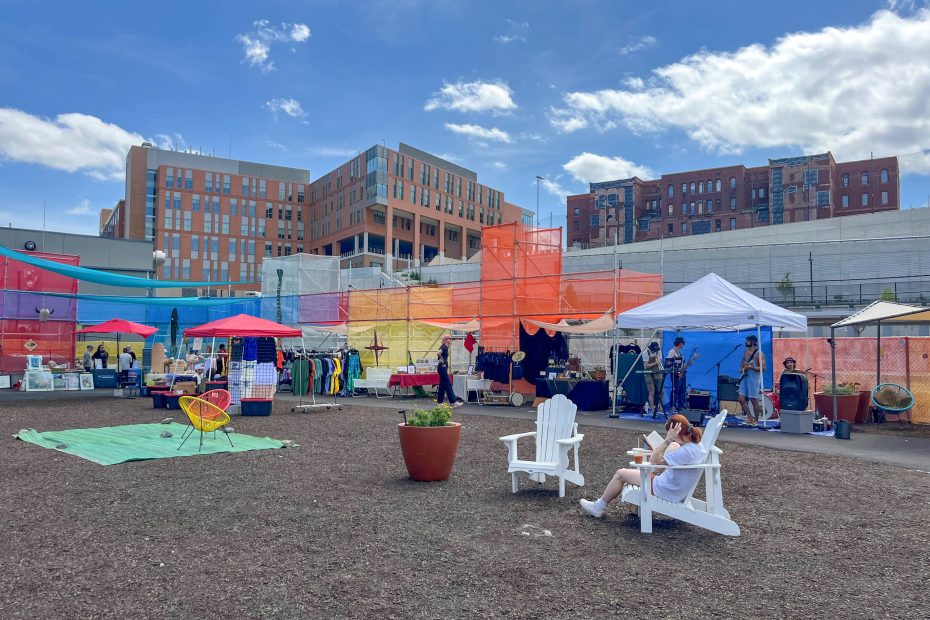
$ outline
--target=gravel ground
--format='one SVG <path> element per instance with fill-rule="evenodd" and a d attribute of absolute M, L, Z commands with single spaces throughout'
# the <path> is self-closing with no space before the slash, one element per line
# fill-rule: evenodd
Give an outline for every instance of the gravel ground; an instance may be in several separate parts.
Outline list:
<path fill-rule="evenodd" d="M 569 484 L 566 498 L 558 499 L 556 480 L 537 486 L 521 479 L 522 491 L 512 496 L 499 435 L 532 429 L 525 421 L 467 416 L 453 477 L 445 483 L 414 483 L 407 478 L 398 447 L 395 412 L 370 409 L 292 413 L 280 402 L 270 418 L 233 418 L 236 431 L 297 441 L 300 448 L 131 463 L 107 467 L 10 439 L 23 426 L 46 430 L 157 421 L 165 414 L 148 408 L 149 401 L 90 398 L 82 400 L 0 403 L 0 434 L 7 438 L 0 452 L 0 540 L 0 618 L 588 618 L 609 616 L 675 618 L 926 618 L 925 585 L 929 581 L 927 474 L 855 461 L 722 443 L 725 504 L 743 530 L 740 538 L 727 538 L 674 521 L 656 521 L 654 535 L 641 535 L 628 507 L 613 505 L 602 522 L 586 516 L 576 507 L 579 497 L 596 497 L 635 440 L 634 432 L 586 427 L 581 459 L 587 492 Z"/>

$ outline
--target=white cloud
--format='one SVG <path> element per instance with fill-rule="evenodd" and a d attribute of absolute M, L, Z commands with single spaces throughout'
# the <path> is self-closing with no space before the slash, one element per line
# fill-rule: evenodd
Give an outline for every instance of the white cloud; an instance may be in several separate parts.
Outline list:
<path fill-rule="evenodd" d="M 424 110 L 429 111 L 439 109 L 452 110 L 464 112 L 482 112 L 489 111 L 497 113 L 507 112 L 518 107 L 513 100 L 512 91 L 508 85 L 501 80 L 490 82 L 476 81 L 467 83 L 460 81 L 453 84 L 446 83 L 425 103 Z"/>
<path fill-rule="evenodd" d="M 173 135 L 161 134 L 156 134 L 155 138 L 153 142 L 159 149 L 181 151 L 186 148 L 186 143 L 183 137 L 180 133 L 174 133 Z"/>
<path fill-rule="evenodd" d="M 541 187 L 551 195 L 564 199 L 570 192 L 557 181 L 561 178 L 561 175 L 554 180 L 549 178 L 542 178 L 539 182 Z"/>
<path fill-rule="evenodd" d="M 291 98 L 278 98 L 267 101 L 264 107 L 268 109 L 275 115 L 280 112 L 299 120 L 303 123 L 307 124 L 306 120 L 307 114 L 302 108 L 301 104 L 298 100 Z"/>
<path fill-rule="evenodd" d="M 88 215 L 95 212 L 91 208 L 90 200 L 86 199 L 82 199 L 78 204 L 73 207 L 69 209 L 65 210 L 65 214 L 70 215 L 79 216 L 84 215 Z"/>
<path fill-rule="evenodd" d="M 492 165 L 495 169 L 500 170 L 506 170 L 508 169 L 508 165 L 506 163 L 499 161 L 495 161 Z"/>
<path fill-rule="evenodd" d="M 479 125 L 471 124 L 463 124 L 445 123 L 445 127 L 454 133 L 466 136 L 470 138 L 475 139 L 508 143 L 512 142 L 511 136 L 506 132 L 498 128 L 486 128 Z"/>
<path fill-rule="evenodd" d="M 622 55 L 627 55 L 652 46 L 657 42 L 656 38 L 650 35 L 645 35 L 637 40 L 626 45 L 618 49 L 618 53 Z"/>
<path fill-rule="evenodd" d="M 526 42 L 526 38 L 522 36 L 516 35 L 502 35 L 504 34 L 493 37 L 493 41 L 506 45 L 507 44 L 515 42 Z"/>
<path fill-rule="evenodd" d="M 529 23 L 526 21 L 514 21 L 516 20 L 506 19 L 507 27 L 505 32 L 492 38 L 494 42 L 504 45 L 516 42 L 526 42 L 525 33 L 529 32 Z"/>
<path fill-rule="evenodd" d="M 638 165 L 621 157 L 609 157 L 586 152 L 582 152 L 563 165 L 563 169 L 570 173 L 577 181 L 587 184 L 588 183 L 630 178 L 636 176 L 645 179 L 655 177 L 654 173 L 647 167 Z"/>
<path fill-rule="evenodd" d="M 53 119 L 41 118 L 13 108 L 0 108 L 0 157 L 11 161 L 36 164 L 73 173 L 79 171 L 99 180 L 124 180 L 125 159 L 130 146 L 141 144 L 145 139 L 139 134 L 127 131 L 116 125 L 105 122 L 94 116 L 77 113 L 60 114 Z"/>
<path fill-rule="evenodd" d="M 282 23 L 278 26 L 272 26 L 268 20 L 263 19 L 253 22 L 251 31 L 236 35 L 235 40 L 242 44 L 244 53 L 243 62 L 247 62 L 252 67 L 258 67 L 261 71 L 266 73 L 274 69 L 274 64 L 270 57 L 272 46 L 279 43 L 285 44 L 292 43 L 291 50 L 294 51 L 293 44 L 305 42 L 311 35 L 309 27 L 302 23 Z"/>
<path fill-rule="evenodd" d="M 553 113 L 551 119 L 579 118 L 602 130 L 621 125 L 638 134 L 679 127 L 707 150 L 736 153 L 748 147 L 799 149 L 805 152 L 832 151 L 839 160 L 867 158 L 870 152 L 881 155 L 925 150 L 930 129 L 927 99 L 930 88 L 930 10 L 922 9 L 909 18 L 882 10 L 862 25 L 786 35 L 769 47 L 757 43 L 733 52 L 702 51 L 655 70 L 646 87 L 632 90 L 618 89 L 568 93 L 564 99 L 566 107 Z M 903 158 L 901 167 L 912 172 L 930 173 L 930 156 Z M 580 126 L 580 121 L 567 124 L 571 127 Z"/>
<path fill-rule="evenodd" d="M 550 123 L 559 133 L 569 133 L 589 127 L 588 126 L 588 121 L 584 116 L 578 115 L 566 115 L 560 110 L 555 112 L 550 118 Z"/>

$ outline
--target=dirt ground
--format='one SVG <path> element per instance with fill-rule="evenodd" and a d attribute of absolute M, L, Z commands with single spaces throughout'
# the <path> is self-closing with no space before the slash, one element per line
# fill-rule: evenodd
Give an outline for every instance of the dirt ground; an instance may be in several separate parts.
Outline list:
<path fill-rule="evenodd" d="M 671 520 L 656 521 L 654 535 L 642 535 L 628 507 L 614 504 L 600 522 L 580 512 L 578 498 L 596 498 L 635 440 L 634 432 L 586 427 L 580 463 L 588 484 L 582 489 L 569 484 L 566 498 L 557 498 L 557 480 L 538 486 L 524 479 L 519 494 L 511 495 L 502 434 L 532 430 L 526 421 L 463 416 L 462 442 L 452 478 L 445 483 L 414 483 L 407 478 L 398 446 L 395 411 L 347 407 L 342 411 L 291 412 L 280 402 L 270 418 L 233 418 L 235 431 L 297 441 L 299 448 L 130 463 L 106 467 L 10 438 L 22 427 L 48 430 L 159 421 L 166 412 L 149 409 L 149 401 L 90 398 L 76 401 L 0 402 L 0 472 L 0 618 L 588 618 L 611 617 L 702 618 L 927 618 L 926 584 L 930 579 L 928 477 L 925 473 L 849 460 L 722 443 L 724 502 L 743 530 L 740 538 L 727 538 Z"/>

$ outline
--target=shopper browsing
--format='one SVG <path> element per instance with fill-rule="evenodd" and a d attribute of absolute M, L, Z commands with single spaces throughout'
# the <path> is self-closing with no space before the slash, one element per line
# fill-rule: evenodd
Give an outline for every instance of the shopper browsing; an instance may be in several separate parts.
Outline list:
<path fill-rule="evenodd" d="M 654 448 L 649 460 L 651 464 L 672 466 L 695 465 L 703 463 L 707 455 L 705 449 L 700 443 L 702 431 L 689 423 L 683 415 L 675 414 L 666 423 L 667 434 L 663 442 Z M 671 469 L 653 473 L 651 479 L 653 494 L 662 499 L 672 502 L 683 502 L 688 492 L 704 471 L 695 467 L 695 469 Z M 601 518 L 608 504 L 620 495 L 624 484 L 636 485 L 640 484 L 640 470 L 631 468 L 617 470 L 612 479 L 599 499 L 592 501 L 585 499 L 580 500 L 581 508 L 593 517 Z"/>
<path fill-rule="evenodd" d="M 439 377 L 439 385 L 437 395 L 437 403 L 442 405 L 444 396 L 447 396 L 450 403 L 453 407 L 461 406 L 462 402 L 455 394 L 449 377 L 448 370 L 449 349 L 452 339 L 450 335 L 447 334 L 442 337 L 442 343 L 438 353 L 438 361 L 437 370 Z"/>

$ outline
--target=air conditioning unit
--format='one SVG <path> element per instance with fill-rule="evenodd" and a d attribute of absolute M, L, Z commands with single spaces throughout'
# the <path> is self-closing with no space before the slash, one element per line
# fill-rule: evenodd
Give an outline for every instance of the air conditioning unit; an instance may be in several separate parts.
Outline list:
<path fill-rule="evenodd" d="M 262 297 L 262 293 L 259 291 L 246 291 L 243 296 L 250 297 Z"/>

